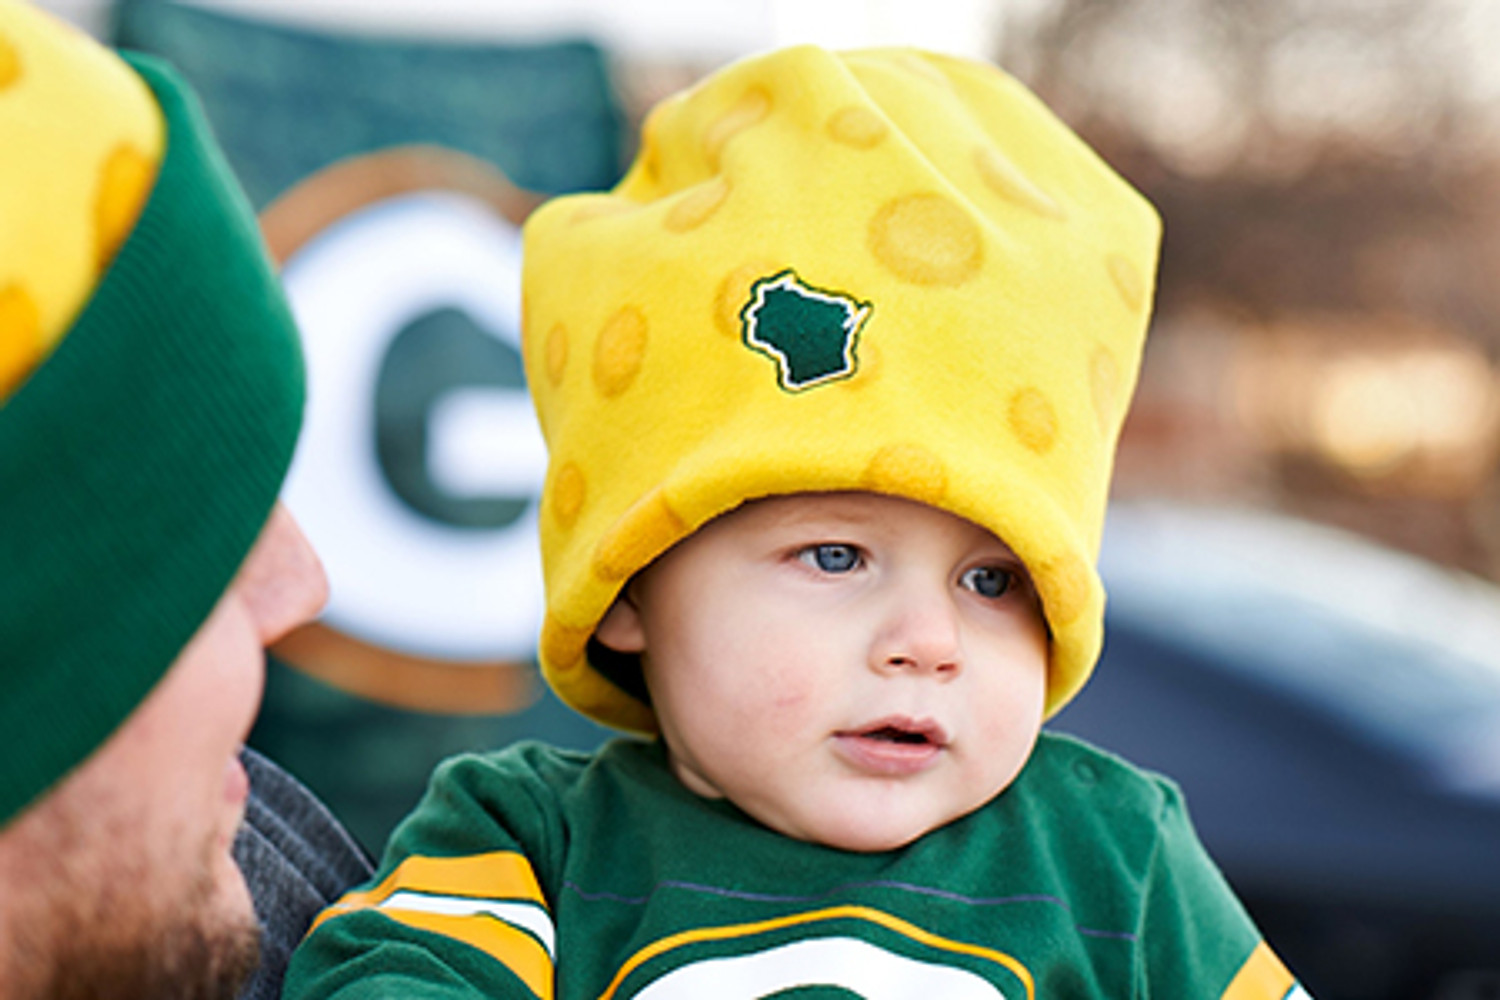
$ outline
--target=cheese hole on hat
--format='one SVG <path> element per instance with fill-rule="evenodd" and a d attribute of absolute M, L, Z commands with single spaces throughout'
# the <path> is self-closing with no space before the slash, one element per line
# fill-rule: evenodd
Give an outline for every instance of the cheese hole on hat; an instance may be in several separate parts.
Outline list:
<path fill-rule="evenodd" d="M 1119 365 L 1112 353 L 1101 345 L 1094 352 L 1090 361 L 1090 383 L 1093 402 L 1102 432 L 1106 437 L 1112 434 L 1120 412 L 1122 391 Z"/>
<path fill-rule="evenodd" d="M 639 208 L 636 204 L 626 199 L 612 196 L 586 197 L 582 204 L 567 217 L 570 225 L 581 224 L 603 218 L 622 215 Z"/>
<path fill-rule="evenodd" d="M 579 629 L 564 625 L 548 611 L 544 620 L 539 642 L 541 654 L 555 671 L 566 672 L 575 669 L 584 663 L 584 653 L 593 628 Z"/>
<path fill-rule="evenodd" d="M 844 145 L 857 149 L 870 149 L 879 144 L 889 132 L 889 128 L 879 115 L 862 106 L 854 105 L 840 109 L 829 117 L 826 128 L 831 138 Z"/>
<path fill-rule="evenodd" d="M 1121 298 L 1131 311 L 1140 311 L 1145 304 L 1146 294 L 1145 281 L 1140 272 L 1128 258 L 1119 254 L 1111 254 L 1107 260 L 1108 271 Z"/>
<path fill-rule="evenodd" d="M 559 386 L 565 373 L 570 351 L 568 334 L 565 326 L 561 323 L 556 323 L 549 330 L 545 346 L 545 361 L 547 376 L 552 385 Z"/>
<path fill-rule="evenodd" d="M 19 284 L 11 284 L 0 290 L 0 405 L 37 362 L 42 350 L 39 311 L 31 295 Z"/>
<path fill-rule="evenodd" d="M 129 144 L 121 144 L 112 151 L 104 165 L 95 204 L 97 262 L 101 270 L 106 268 L 130 231 L 148 194 L 156 169 L 154 163 Z"/>
<path fill-rule="evenodd" d="M 1011 399 L 1008 416 L 1012 431 L 1026 448 L 1038 454 L 1044 454 L 1052 448 L 1056 441 L 1058 430 L 1058 421 L 1055 410 L 1045 394 L 1035 387 L 1025 387 L 1016 392 Z"/>
<path fill-rule="evenodd" d="M 1053 218 L 1063 218 L 1065 214 L 1058 203 L 1036 185 L 1008 158 L 992 147 L 980 145 L 975 152 L 976 167 L 983 182 L 989 189 L 1009 202 L 1043 216 Z"/>
<path fill-rule="evenodd" d="M 721 206 L 730 195 L 730 187 L 727 181 L 720 176 L 689 190 L 667 213 L 663 224 L 669 231 L 679 233 L 694 229 L 706 222 Z"/>
<path fill-rule="evenodd" d="M 714 313 L 715 324 L 721 332 L 731 337 L 739 337 L 741 333 L 741 311 L 750 300 L 752 287 L 756 281 L 783 271 L 785 267 L 767 259 L 760 259 L 741 264 L 732 270 L 719 282 L 715 292 Z"/>
<path fill-rule="evenodd" d="M 918 285 L 956 286 L 964 283 L 978 272 L 983 262 L 983 242 L 979 227 L 970 216 L 946 197 L 929 192 L 890 199 L 878 210 L 870 222 L 868 238 L 870 251 L 879 262 L 900 279 Z"/>
<path fill-rule="evenodd" d="M 925 447 L 910 443 L 886 445 L 878 451 L 867 465 L 862 483 L 873 492 L 902 496 L 932 505 L 939 505 L 947 492 L 948 477 L 943 461 Z"/>
<path fill-rule="evenodd" d="M 604 398 L 614 398 L 625 392 L 635 380 L 644 359 L 648 336 L 648 323 L 642 312 L 634 306 L 624 306 L 605 323 L 596 343 L 593 371 L 595 385 Z"/>
<path fill-rule="evenodd" d="M 948 86 L 948 80 L 941 70 L 921 56 L 910 52 L 895 52 L 888 57 L 891 63 L 912 74 L 934 84 Z"/>
<path fill-rule="evenodd" d="M 595 553 L 594 568 L 597 577 L 610 582 L 623 581 L 689 532 L 687 526 L 671 507 L 658 489 L 648 494 L 627 511 L 603 537 Z"/>
<path fill-rule="evenodd" d="M 1086 607 L 1091 590 L 1089 569 L 1077 554 L 1066 552 L 1053 558 L 1041 561 L 1038 574 L 1038 588 L 1042 593 L 1046 618 L 1054 628 L 1065 626 L 1078 618 Z"/>
<path fill-rule="evenodd" d="M 718 171 L 724 148 L 736 135 L 766 118 L 772 110 L 772 100 L 768 92 L 760 87 L 752 87 L 744 93 L 738 101 L 705 131 L 703 141 L 703 150 L 705 158 L 712 169 Z"/>
<path fill-rule="evenodd" d="M 22 63 L 17 49 L 4 36 L 0 34 L 0 91 L 16 83 L 22 77 Z"/>
<path fill-rule="evenodd" d="M 582 472 L 574 462 L 565 462 L 559 467 L 552 484 L 550 499 L 550 509 L 558 522 L 564 529 L 571 528 L 576 521 L 585 501 L 587 493 L 587 484 Z"/>

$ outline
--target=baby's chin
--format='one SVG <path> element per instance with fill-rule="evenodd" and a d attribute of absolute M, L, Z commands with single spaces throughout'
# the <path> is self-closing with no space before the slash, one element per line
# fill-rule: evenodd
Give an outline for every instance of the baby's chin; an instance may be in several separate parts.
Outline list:
<path fill-rule="evenodd" d="M 714 782 L 674 757 L 671 764 L 673 772 L 688 790 L 703 798 L 726 799 L 762 826 L 790 838 L 854 853 L 877 853 L 901 849 L 933 831 L 982 807 L 1005 787 L 982 795 L 972 788 L 959 791 L 949 787 L 920 789 L 901 783 L 877 793 L 872 784 L 842 782 L 831 788 L 825 785 L 788 791 L 785 787 L 770 790 L 753 782 L 741 785 Z"/>
<path fill-rule="evenodd" d="M 764 825 L 788 837 L 844 851 L 859 853 L 881 853 L 902 848 L 973 810 L 969 809 L 939 816 L 885 815 L 874 817 L 861 817 L 847 813 L 822 815 L 798 822 L 776 817 L 764 818 L 749 812 Z"/>
<path fill-rule="evenodd" d="M 896 850 L 905 847 L 931 832 L 936 827 L 923 827 L 915 830 L 862 830 L 840 831 L 816 842 L 835 849 L 857 853 L 879 853 Z"/>

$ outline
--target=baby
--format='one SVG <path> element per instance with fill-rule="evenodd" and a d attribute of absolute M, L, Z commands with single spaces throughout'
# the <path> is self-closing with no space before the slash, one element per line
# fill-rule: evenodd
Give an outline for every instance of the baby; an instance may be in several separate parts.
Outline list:
<path fill-rule="evenodd" d="M 805 46 L 741 61 L 652 111 L 634 167 L 613 193 L 557 198 L 526 225 L 525 362 L 551 457 L 540 517 L 549 606 L 539 647 L 543 672 L 560 697 L 595 720 L 642 734 L 582 755 L 532 743 L 446 762 L 418 810 L 395 832 L 378 881 L 329 908 L 294 959 L 287 996 L 785 998 L 1284 997 L 1301 995 L 1198 843 L 1173 784 L 1041 726 L 1084 684 L 1100 651 L 1104 594 L 1094 568 L 1116 439 L 1139 364 L 1161 225 L 1149 205 L 1013 79 L 980 64 L 908 50 L 833 53 Z"/>

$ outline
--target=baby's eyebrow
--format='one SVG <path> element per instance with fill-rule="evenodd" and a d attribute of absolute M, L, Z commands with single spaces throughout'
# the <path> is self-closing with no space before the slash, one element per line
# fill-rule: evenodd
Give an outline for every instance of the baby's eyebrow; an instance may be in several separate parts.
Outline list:
<path fill-rule="evenodd" d="M 789 509 L 775 512 L 772 516 L 771 524 L 776 527 L 787 528 L 805 528 L 834 530 L 842 526 L 859 527 L 877 526 L 882 522 L 876 513 L 851 502 L 842 504 L 835 501 L 811 510 L 803 508 Z"/>

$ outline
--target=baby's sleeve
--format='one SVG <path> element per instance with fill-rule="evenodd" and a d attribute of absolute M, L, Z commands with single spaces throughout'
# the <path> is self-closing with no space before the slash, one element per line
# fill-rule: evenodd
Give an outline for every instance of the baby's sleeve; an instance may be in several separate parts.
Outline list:
<path fill-rule="evenodd" d="M 1235 894 L 1201 844 L 1191 824 L 1179 791 L 1170 782 L 1160 781 L 1165 797 L 1158 828 L 1159 836 L 1148 874 L 1139 937 L 1141 958 L 1136 996 L 1153 1000 L 1220 998 L 1227 1000 L 1309 1000 L 1306 993 L 1264 940 Z"/>
<path fill-rule="evenodd" d="M 548 1000 L 553 996 L 554 930 L 550 900 L 543 887 L 548 871 L 556 869 L 547 855 L 562 837 L 557 812 L 539 782 L 494 757 L 464 756 L 439 767 L 420 806 L 397 829 L 374 881 L 345 895 L 317 918 L 311 931 L 292 956 L 283 993 L 287 1000 L 314 998 L 518 998 Z"/>

